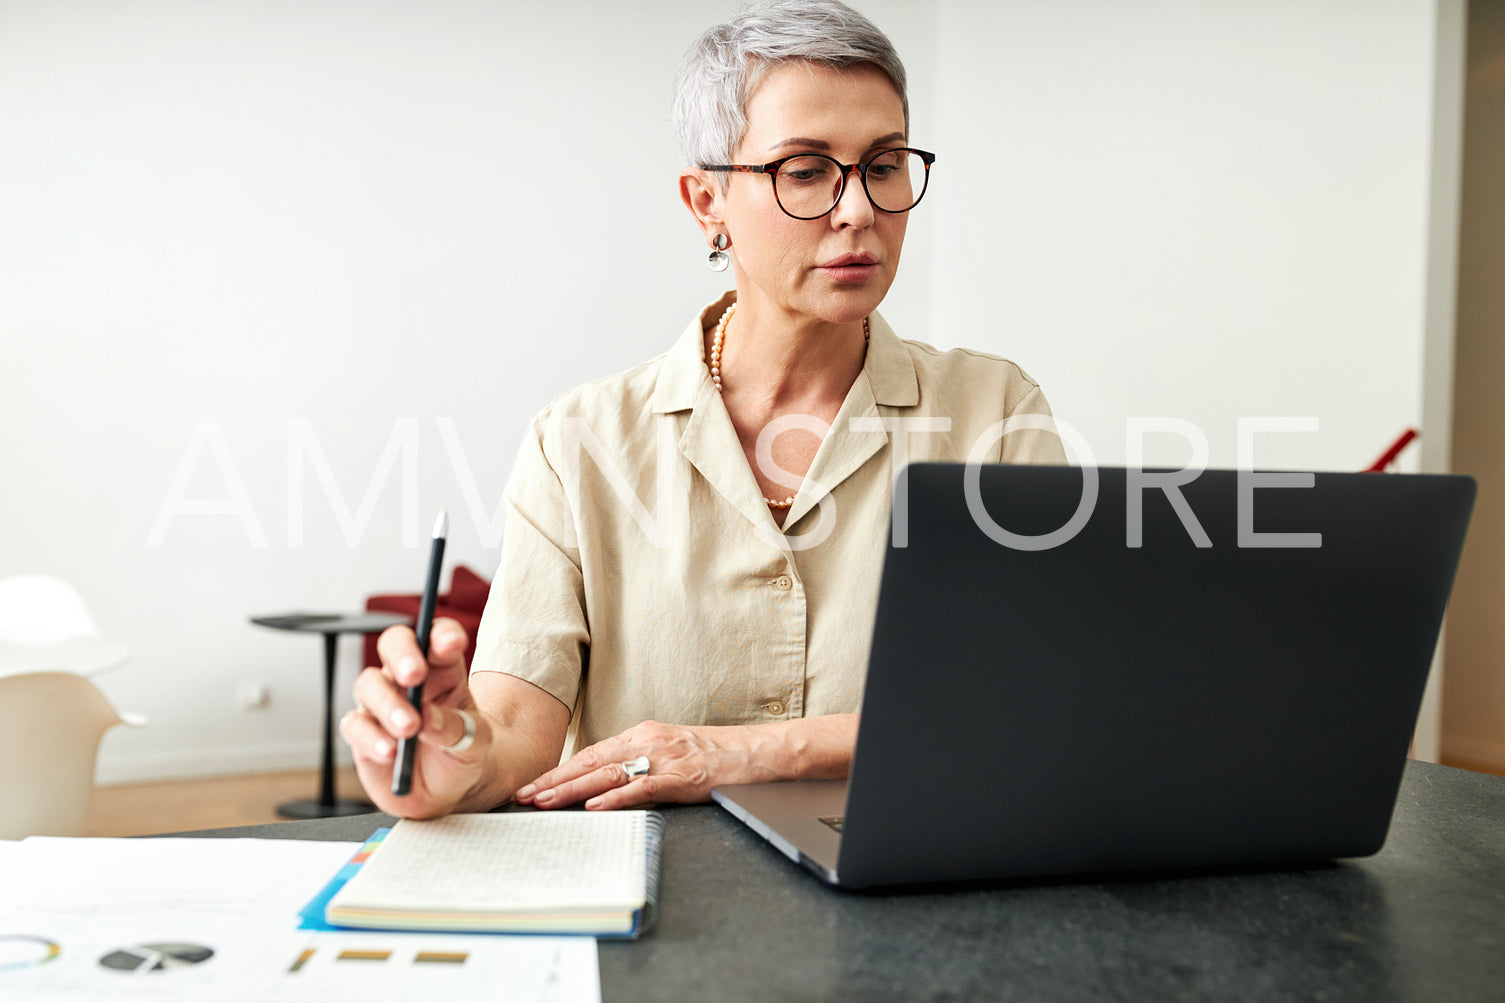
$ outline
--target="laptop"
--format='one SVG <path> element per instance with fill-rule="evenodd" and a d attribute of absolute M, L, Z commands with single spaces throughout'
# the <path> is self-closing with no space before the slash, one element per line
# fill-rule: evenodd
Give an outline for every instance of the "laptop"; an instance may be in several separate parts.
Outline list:
<path fill-rule="evenodd" d="M 896 482 L 896 508 L 908 516 L 890 532 L 850 779 L 719 786 L 712 798 L 791 858 L 831 884 L 849 887 L 1267 864 L 1369 855 L 1383 845 L 1477 488 L 1469 476 L 1205 471 L 1199 475 L 1103 468 L 914 464 Z"/>

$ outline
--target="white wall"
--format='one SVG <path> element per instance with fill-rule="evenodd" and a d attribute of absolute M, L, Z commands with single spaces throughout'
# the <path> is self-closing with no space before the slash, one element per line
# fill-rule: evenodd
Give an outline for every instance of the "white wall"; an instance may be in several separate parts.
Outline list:
<path fill-rule="evenodd" d="M 0 572 L 58 573 L 79 585 L 105 631 L 135 644 L 136 660 L 101 681 L 116 704 L 151 715 L 152 728 L 106 738 L 99 776 L 111 780 L 312 765 L 317 753 L 319 643 L 246 625 L 258 611 L 358 608 L 368 592 L 415 590 L 422 573 L 421 537 L 441 505 L 453 516 L 452 556 L 490 574 L 497 529 L 488 525 L 526 418 L 559 392 L 662 351 L 697 307 L 722 288 L 674 188 L 680 160 L 667 123 L 667 89 L 683 45 L 736 3 L 224 2 L 11 0 L 0 20 Z M 1041 379 L 1058 413 L 1085 431 L 1102 462 L 1122 459 L 1124 416 L 1170 414 L 1203 424 L 1218 464 L 1232 464 L 1237 415 L 1317 415 L 1321 433 L 1271 437 L 1259 464 L 1360 467 L 1421 411 L 1433 9 L 1427 0 L 1003 3 L 859 3 L 894 38 L 913 76 L 913 142 L 939 154 L 933 189 L 912 222 L 904 272 L 884 312 L 907 337 L 1002 351 Z M 238 476 L 266 545 L 235 515 L 179 515 L 156 548 L 146 544 L 197 429 L 221 434 L 229 467 L 207 449 L 189 467 L 188 498 L 227 498 Z M 302 459 L 303 495 L 289 501 L 289 420 L 306 418 L 344 504 L 353 511 L 373 484 L 370 520 L 348 541 L 312 461 Z M 401 464 L 372 481 L 390 439 L 413 433 L 418 473 L 406 495 Z M 270 707 L 238 710 L 234 688 L 248 678 L 270 683 Z M 1152 441 L 1150 459 L 1177 462 L 1177 443 Z M 345 641 L 342 692 L 356 667 L 355 641 Z M 452 420 L 462 457 L 447 450 L 439 420 Z M 303 514 L 303 543 L 289 543 L 290 511 Z"/>
<path fill-rule="evenodd" d="M 1102 462 L 1124 461 L 1126 417 L 1168 415 L 1198 422 L 1209 438 L 1213 465 L 1234 466 L 1239 416 L 1316 416 L 1321 433 L 1269 436 L 1254 455 L 1258 465 L 1343 470 L 1365 466 L 1408 425 L 1420 424 L 1434 5 L 1420 0 L 1218 0 L 1172 0 L 976 3 L 955 0 L 939 7 L 940 129 L 944 152 L 935 207 L 941 233 L 933 260 L 933 315 L 947 342 L 989 346 L 1019 359 L 1043 385 L 1057 413 L 1083 430 Z M 1147 441 L 1149 461 L 1180 464 L 1187 450 L 1168 435 Z"/>

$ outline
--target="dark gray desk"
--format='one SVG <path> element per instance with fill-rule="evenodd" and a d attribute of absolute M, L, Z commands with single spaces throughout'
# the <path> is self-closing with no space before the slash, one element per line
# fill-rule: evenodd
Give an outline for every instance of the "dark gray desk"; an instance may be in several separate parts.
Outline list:
<path fill-rule="evenodd" d="M 887 894 L 855 894 L 827 889 L 714 806 L 669 807 L 660 925 L 638 943 L 602 942 L 599 952 L 604 1000 L 1138 1000 L 1500 1001 L 1505 998 L 1505 779 L 1427 764 L 1409 763 L 1388 843 L 1374 858 L 1300 869 L 907 891 Z M 386 815 L 365 816 L 205 831 L 194 835 L 358 840 L 393 819 Z"/>

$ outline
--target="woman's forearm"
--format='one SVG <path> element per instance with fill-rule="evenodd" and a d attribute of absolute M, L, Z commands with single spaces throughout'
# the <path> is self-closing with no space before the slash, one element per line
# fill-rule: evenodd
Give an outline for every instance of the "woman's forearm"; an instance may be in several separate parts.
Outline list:
<path fill-rule="evenodd" d="M 848 775 L 853 754 L 860 715 L 856 714 L 814 716 L 766 724 L 738 726 L 713 730 L 731 733 L 717 737 L 718 743 L 746 750 L 744 783 L 784 780 L 842 779 Z"/>
<path fill-rule="evenodd" d="M 478 779 L 451 810 L 466 812 L 485 812 L 509 800 L 518 788 L 558 764 L 570 716 L 567 707 L 531 684 L 501 672 L 472 672 L 469 685 L 478 716 L 478 733 L 489 746 Z"/>

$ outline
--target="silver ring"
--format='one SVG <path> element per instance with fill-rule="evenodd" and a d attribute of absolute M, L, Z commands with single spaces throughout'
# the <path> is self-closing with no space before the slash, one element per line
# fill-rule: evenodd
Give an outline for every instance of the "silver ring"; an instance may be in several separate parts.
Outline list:
<path fill-rule="evenodd" d="M 461 737 L 453 744 L 441 747 L 441 751 L 452 754 L 456 754 L 464 752 L 473 744 L 477 729 L 475 720 L 469 713 L 462 709 L 456 707 L 453 712 L 460 716 L 464 723 L 464 731 Z"/>
<path fill-rule="evenodd" d="M 628 781 L 648 774 L 650 769 L 649 759 L 645 756 L 639 756 L 633 759 L 624 761 L 620 764 Z"/>

